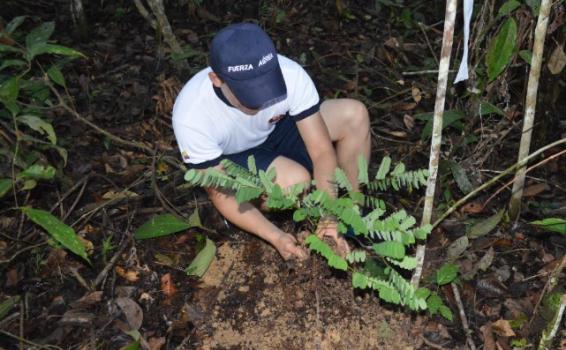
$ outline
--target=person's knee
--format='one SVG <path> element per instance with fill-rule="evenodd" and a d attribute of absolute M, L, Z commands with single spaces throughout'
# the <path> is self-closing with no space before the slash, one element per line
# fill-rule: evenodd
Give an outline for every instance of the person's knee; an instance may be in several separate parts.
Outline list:
<path fill-rule="evenodd" d="M 350 130 L 357 133 L 358 136 L 360 132 L 369 130 L 369 113 L 365 105 L 361 102 L 357 100 L 350 100 L 347 113 L 347 125 Z"/>
<path fill-rule="evenodd" d="M 291 168 L 287 173 L 280 183 L 283 188 L 288 188 L 296 184 L 303 183 L 311 183 L 312 178 L 308 170 L 302 166 L 299 165 Z"/>

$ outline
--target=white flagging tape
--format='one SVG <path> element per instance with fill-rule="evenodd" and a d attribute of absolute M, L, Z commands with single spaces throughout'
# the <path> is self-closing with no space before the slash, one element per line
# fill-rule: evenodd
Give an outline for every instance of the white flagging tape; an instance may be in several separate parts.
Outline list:
<path fill-rule="evenodd" d="M 464 10 L 464 39 L 463 54 L 459 69 L 456 77 L 454 83 L 457 83 L 464 80 L 468 80 L 468 47 L 470 27 L 470 23 L 473 11 L 473 0 L 463 0 Z"/>

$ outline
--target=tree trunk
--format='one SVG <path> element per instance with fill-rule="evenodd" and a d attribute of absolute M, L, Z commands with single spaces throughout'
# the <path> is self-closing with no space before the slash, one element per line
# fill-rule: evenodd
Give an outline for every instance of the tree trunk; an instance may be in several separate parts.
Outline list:
<path fill-rule="evenodd" d="M 539 12 L 538 20 L 536 25 L 532 59 L 528 82 L 523 129 L 518 157 L 519 161 L 528 156 L 530 147 L 532 131 L 534 120 L 538 87 L 545 41 L 546 33 L 551 5 L 551 0 L 542 0 Z M 512 195 L 509 206 L 509 214 L 511 221 L 516 221 L 520 215 L 521 205 L 521 201 L 525 179 L 525 166 L 517 171 L 512 191 Z"/>
<path fill-rule="evenodd" d="M 433 121 L 433 126 L 429 164 L 429 175 L 427 184 L 423 214 L 421 225 L 430 224 L 431 221 L 436 182 L 440 157 L 440 152 L 442 137 L 442 130 L 446 91 L 448 79 L 448 73 L 452 47 L 456 12 L 457 0 L 446 0 L 446 7 L 443 40 L 439 68 L 438 82 Z M 417 266 L 411 280 L 412 286 L 418 287 L 423 268 L 426 245 L 418 245 L 416 254 Z"/>

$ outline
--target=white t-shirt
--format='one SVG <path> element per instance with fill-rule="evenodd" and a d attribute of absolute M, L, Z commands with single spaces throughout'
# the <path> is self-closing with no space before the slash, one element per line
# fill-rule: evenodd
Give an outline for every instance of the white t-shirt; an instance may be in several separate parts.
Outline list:
<path fill-rule="evenodd" d="M 252 116 L 246 114 L 231 106 L 218 89 L 214 89 L 213 85 L 208 76 L 211 71 L 210 67 L 204 69 L 191 78 L 185 85 L 179 94 L 174 104 L 172 121 L 174 131 L 184 162 L 192 164 L 198 164 L 214 160 L 223 155 L 238 153 L 262 144 L 274 129 L 277 121 L 288 115 L 298 121 L 315 113 L 319 110 L 320 100 L 313 81 L 299 64 L 283 56 L 277 55 L 287 89 L 287 98 L 263 110 Z"/>

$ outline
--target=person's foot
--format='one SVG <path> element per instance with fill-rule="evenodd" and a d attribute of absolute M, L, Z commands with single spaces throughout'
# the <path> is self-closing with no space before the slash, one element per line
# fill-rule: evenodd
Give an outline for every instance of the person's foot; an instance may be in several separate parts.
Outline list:
<path fill-rule="evenodd" d="M 285 261 L 292 259 L 304 260 L 307 259 L 308 255 L 307 253 L 302 247 L 298 246 L 298 243 L 296 239 L 293 235 L 286 233 L 282 233 L 271 243 L 276 249 Z"/>

